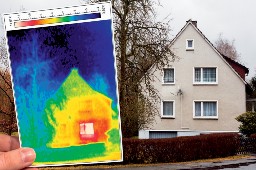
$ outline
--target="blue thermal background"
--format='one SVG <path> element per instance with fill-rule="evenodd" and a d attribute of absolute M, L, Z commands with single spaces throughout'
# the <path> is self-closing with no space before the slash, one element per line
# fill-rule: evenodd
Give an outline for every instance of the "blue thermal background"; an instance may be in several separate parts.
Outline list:
<path fill-rule="evenodd" d="M 72 68 L 77 68 L 79 73 L 88 84 L 95 90 L 107 96 L 113 100 L 112 108 L 117 106 L 117 101 L 115 72 L 112 36 L 111 20 L 104 20 L 106 21 L 81 23 L 29 29 L 11 31 L 7 31 L 9 49 L 15 94 L 16 110 L 18 114 L 20 133 L 23 139 L 22 146 L 39 145 L 34 147 L 41 147 L 50 137 L 43 136 L 50 133 L 47 132 L 47 126 L 44 122 L 46 118 L 44 111 L 47 100 L 53 96 L 70 72 Z M 33 142 L 30 141 L 33 137 Z M 44 137 L 40 137 L 39 134 Z"/>

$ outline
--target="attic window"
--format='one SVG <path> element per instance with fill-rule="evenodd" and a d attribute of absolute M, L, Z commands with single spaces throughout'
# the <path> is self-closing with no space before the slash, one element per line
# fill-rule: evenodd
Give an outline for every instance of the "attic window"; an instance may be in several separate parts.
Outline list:
<path fill-rule="evenodd" d="M 187 39 L 186 42 L 186 50 L 194 50 L 194 40 L 192 39 Z"/>

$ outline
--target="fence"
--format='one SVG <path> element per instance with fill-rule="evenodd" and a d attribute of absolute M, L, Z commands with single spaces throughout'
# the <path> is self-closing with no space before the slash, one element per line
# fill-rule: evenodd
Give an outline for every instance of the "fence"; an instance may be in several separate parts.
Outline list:
<path fill-rule="evenodd" d="M 242 137 L 238 140 L 240 140 L 237 152 L 237 154 L 256 154 L 256 138 L 248 138 Z"/>

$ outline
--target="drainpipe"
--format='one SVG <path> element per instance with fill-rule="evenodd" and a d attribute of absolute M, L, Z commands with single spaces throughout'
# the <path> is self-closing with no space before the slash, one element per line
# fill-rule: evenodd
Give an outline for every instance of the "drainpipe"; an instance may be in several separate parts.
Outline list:
<path fill-rule="evenodd" d="M 183 106 L 182 102 L 183 104 L 182 99 L 182 92 L 180 95 L 180 105 L 181 119 L 181 130 L 183 126 Z"/>
<path fill-rule="evenodd" d="M 180 123 L 181 129 L 189 129 L 189 127 L 183 127 L 183 92 L 179 87 L 179 89 L 177 93 L 178 96 L 180 96 L 180 108 L 181 122 Z"/>
<path fill-rule="evenodd" d="M 180 98 L 180 111 L 181 121 L 180 124 L 182 130 L 183 127 L 183 103 L 182 99 L 183 93 L 179 86 L 178 85 L 178 89 L 177 96 L 181 97 Z"/>

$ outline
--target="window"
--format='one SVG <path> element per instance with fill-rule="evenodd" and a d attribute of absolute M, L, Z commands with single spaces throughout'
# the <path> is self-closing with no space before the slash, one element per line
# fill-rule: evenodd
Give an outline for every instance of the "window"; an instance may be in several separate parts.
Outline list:
<path fill-rule="evenodd" d="M 174 101 L 162 101 L 162 117 L 165 118 L 174 118 Z"/>
<path fill-rule="evenodd" d="M 194 101 L 194 118 L 218 118 L 218 106 L 217 101 Z"/>
<path fill-rule="evenodd" d="M 149 131 L 149 139 L 153 139 L 166 138 L 172 138 L 177 137 L 177 131 Z"/>
<path fill-rule="evenodd" d="M 163 81 L 163 83 L 168 84 L 174 84 L 174 68 L 165 68 L 163 72 L 164 72 Z"/>
<path fill-rule="evenodd" d="M 186 42 L 186 50 L 194 50 L 194 40 L 192 39 L 187 39 Z"/>
<path fill-rule="evenodd" d="M 194 84 L 216 84 L 217 82 L 217 68 L 215 67 L 207 67 L 205 68 L 194 68 Z"/>
<path fill-rule="evenodd" d="M 80 137 L 83 138 L 88 138 L 93 137 L 94 133 L 94 130 L 93 123 L 80 123 Z"/>

